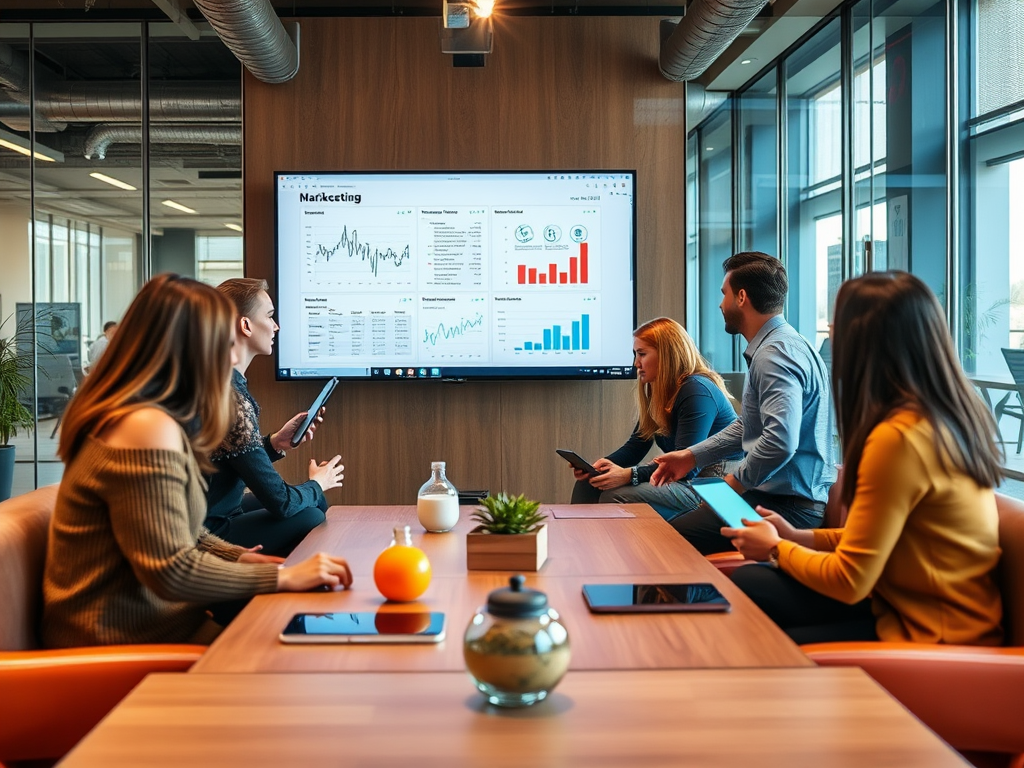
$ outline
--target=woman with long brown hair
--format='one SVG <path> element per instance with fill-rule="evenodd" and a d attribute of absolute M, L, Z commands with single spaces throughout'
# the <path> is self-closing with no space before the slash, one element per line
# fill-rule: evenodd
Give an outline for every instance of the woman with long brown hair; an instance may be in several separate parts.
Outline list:
<path fill-rule="evenodd" d="M 135 298 L 109 348 L 66 408 L 58 450 L 66 465 L 51 526 L 44 576 L 43 642 L 49 647 L 209 640 L 217 631 L 207 621 L 205 607 L 272 591 L 292 591 L 351 584 L 351 575 L 344 559 L 321 554 L 292 567 L 280 567 L 281 559 L 255 553 L 213 537 L 201 526 L 206 512 L 202 471 L 211 469 L 207 455 L 221 442 L 229 424 L 234 307 L 211 286 L 167 273 L 150 280 Z"/>
<path fill-rule="evenodd" d="M 870 273 L 844 283 L 837 297 L 833 333 L 833 387 L 845 464 L 840 498 L 850 508 L 845 528 L 835 530 L 798 530 L 768 510 L 757 508 L 765 520 L 749 523 L 744 529 L 722 529 L 745 556 L 771 563 L 776 569 L 752 566 L 736 570 L 734 580 L 797 642 L 872 639 L 917 642 L 998 645 L 1002 638 L 1000 596 L 993 576 L 1000 554 L 994 490 L 1003 475 L 995 421 L 973 389 L 958 363 L 942 310 L 932 291 L 919 279 L 905 272 Z"/>
<path fill-rule="evenodd" d="M 670 520 L 697 507 L 701 502 L 686 482 L 699 472 L 705 475 L 722 475 L 722 465 L 698 468 L 679 481 L 656 487 L 649 482 L 656 464 L 640 464 L 654 443 L 664 452 L 687 448 L 722 430 L 736 419 L 736 413 L 728 398 L 722 378 L 709 365 L 683 327 L 672 319 L 660 317 L 643 324 L 634 331 L 634 364 L 637 370 L 637 401 L 639 420 L 627 442 L 613 453 L 592 463 L 602 473 L 592 477 L 574 468 L 575 484 L 571 503 L 616 503 L 643 502 L 651 504 L 663 517 Z"/>

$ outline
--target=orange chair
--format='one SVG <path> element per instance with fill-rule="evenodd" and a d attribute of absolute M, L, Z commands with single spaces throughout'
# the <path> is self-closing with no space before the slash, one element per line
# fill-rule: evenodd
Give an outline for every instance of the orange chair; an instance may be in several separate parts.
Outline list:
<path fill-rule="evenodd" d="M 19 761 L 40 761 L 61 758 L 149 672 L 186 671 L 203 654 L 205 645 L 135 645 L 39 650 L 38 627 L 42 602 L 42 577 L 49 523 L 56 499 L 57 486 L 49 486 L 0 503 L 0 704 L 0 762 L 10 766 Z"/>
<path fill-rule="evenodd" d="M 805 645 L 801 649 L 820 666 L 860 666 L 914 714 L 952 746 L 963 752 L 1000 753 L 1005 756 L 1014 755 L 1014 766 L 1024 766 L 1024 502 L 997 494 L 1000 543 L 1002 550 L 998 579 L 1003 600 L 1006 646 L 997 648 L 881 642 L 852 642 Z"/>

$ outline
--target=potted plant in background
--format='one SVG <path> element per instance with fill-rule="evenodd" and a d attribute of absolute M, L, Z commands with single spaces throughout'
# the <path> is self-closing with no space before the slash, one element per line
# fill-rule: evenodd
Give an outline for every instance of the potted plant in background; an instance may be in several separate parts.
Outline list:
<path fill-rule="evenodd" d="M 15 456 L 15 448 L 10 443 L 11 438 L 17 435 L 19 429 L 31 429 L 34 424 L 32 413 L 19 401 L 19 396 L 31 386 L 30 374 L 33 362 L 31 358 L 19 354 L 18 341 L 23 329 L 17 328 L 14 334 L 8 337 L 3 337 L 3 328 L 9 317 L 0 323 L 0 502 L 7 499 L 11 496 Z"/>
<path fill-rule="evenodd" d="M 480 524 L 467 534 L 467 568 L 474 570 L 539 570 L 547 558 L 547 527 L 543 523 L 547 516 L 539 512 L 540 503 L 526 499 L 524 495 L 515 496 L 500 493 L 481 499 L 479 506 L 470 517 Z"/>

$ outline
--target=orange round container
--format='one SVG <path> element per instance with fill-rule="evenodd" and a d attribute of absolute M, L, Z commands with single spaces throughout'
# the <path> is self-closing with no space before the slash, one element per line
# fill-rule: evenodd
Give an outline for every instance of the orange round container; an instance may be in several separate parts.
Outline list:
<path fill-rule="evenodd" d="M 395 543 L 383 551 L 378 557 L 374 566 L 374 581 L 381 594 L 389 600 L 400 602 L 414 601 L 425 592 L 431 580 L 431 566 L 426 554 L 419 548 L 412 546 L 408 527 L 395 529 Z"/>

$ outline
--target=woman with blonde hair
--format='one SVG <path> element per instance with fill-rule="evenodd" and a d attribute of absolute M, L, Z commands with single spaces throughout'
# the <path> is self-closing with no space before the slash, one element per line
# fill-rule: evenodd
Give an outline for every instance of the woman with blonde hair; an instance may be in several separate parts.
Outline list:
<path fill-rule="evenodd" d="M 209 453 L 220 444 L 229 426 L 234 312 L 231 302 L 210 286 L 167 273 L 150 280 L 137 295 L 109 347 L 66 408 L 58 450 L 66 466 L 52 519 L 44 575 L 43 643 L 49 647 L 165 642 L 208 641 L 218 631 L 207 618 L 205 607 L 275 591 L 297 591 L 351 584 L 350 570 L 342 558 L 319 554 L 294 566 L 282 567 L 282 560 L 226 543 L 201 527 L 206 514 L 204 470 L 210 470 Z"/>
<path fill-rule="evenodd" d="M 647 322 L 634 330 L 634 364 L 637 370 L 637 399 L 639 420 L 631 436 L 622 447 L 592 464 L 601 473 L 592 477 L 579 470 L 573 470 L 576 481 L 571 503 L 650 503 L 667 521 L 696 508 L 701 502 L 686 482 L 698 473 L 705 475 L 722 475 L 723 468 L 721 464 L 696 469 L 681 480 L 659 487 L 649 484 L 656 464 L 641 464 L 654 442 L 664 452 L 687 448 L 722 430 L 737 418 L 720 375 L 711 368 L 683 327 L 677 321 L 662 317 Z"/>

